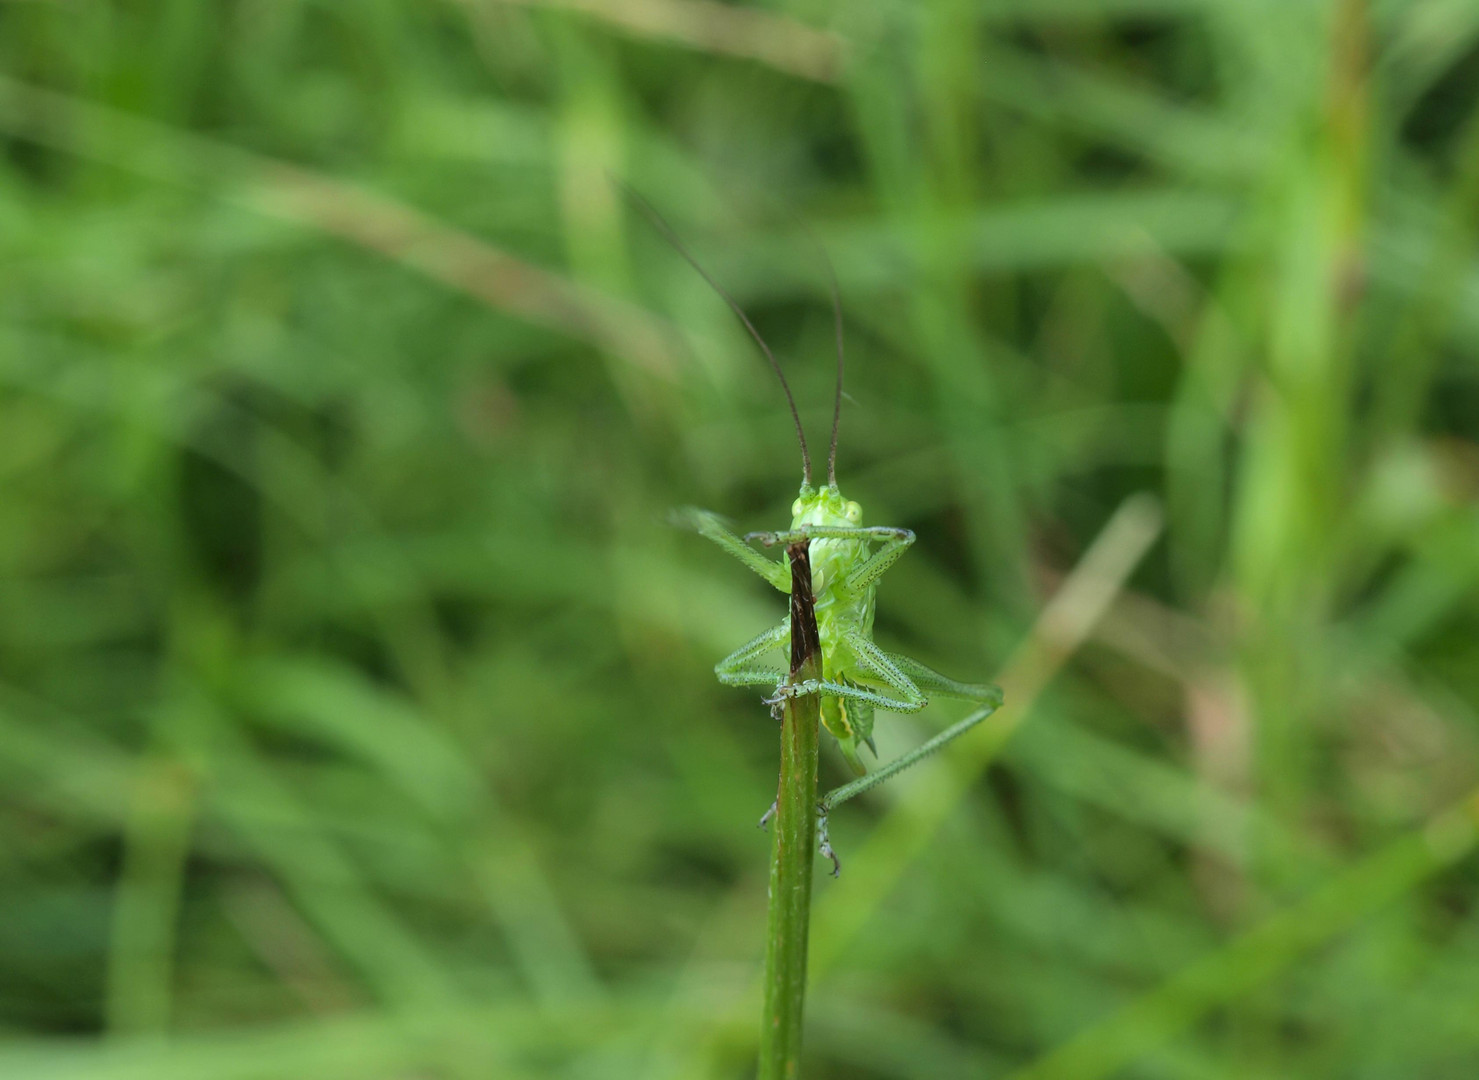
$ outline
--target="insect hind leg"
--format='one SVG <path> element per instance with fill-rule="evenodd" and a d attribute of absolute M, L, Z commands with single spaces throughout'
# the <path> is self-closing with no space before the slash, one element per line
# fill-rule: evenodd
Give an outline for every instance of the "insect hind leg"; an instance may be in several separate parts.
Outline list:
<path fill-rule="evenodd" d="M 827 838 L 826 823 L 829 813 L 842 803 L 892 778 L 943 747 L 995 713 L 1001 704 L 999 700 L 986 703 L 966 717 L 915 748 L 871 773 L 827 793 L 817 804 L 820 853 L 833 860 L 835 877 L 840 870 L 840 863 Z"/>
<path fill-rule="evenodd" d="M 818 849 L 820 854 L 830 859 L 833 865 L 832 875 L 834 879 L 840 876 L 840 860 L 830 843 L 828 829 L 828 808 L 823 803 L 819 803 L 817 809 L 817 829 Z"/>
<path fill-rule="evenodd" d="M 887 654 L 890 661 L 913 681 L 926 696 L 968 701 L 984 704 L 993 703 L 998 707 L 1002 701 L 1002 690 L 993 684 L 975 684 L 960 682 L 942 674 L 912 658 L 898 654 Z"/>
<path fill-rule="evenodd" d="M 769 823 L 774 817 L 778 810 L 778 799 L 771 804 L 767 811 L 763 814 L 758 823 L 758 828 L 764 831 Z"/>

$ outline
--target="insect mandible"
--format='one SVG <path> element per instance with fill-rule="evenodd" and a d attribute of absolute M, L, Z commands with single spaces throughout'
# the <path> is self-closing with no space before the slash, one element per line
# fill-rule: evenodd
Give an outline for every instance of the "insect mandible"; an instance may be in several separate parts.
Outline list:
<path fill-rule="evenodd" d="M 821 695 L 821 720 L 858 779 L 828 792 L 818 803 L 818 846 L 840 872 L 840 863 L 828 840 L 827 817 L 835 806 L 893 777 L 987 718 L 1002 705 L 1002 692 L 995 685 L 958 682 L 909 657 L 885 651 L 872 641 L 878 580 L 916 540 L 913 531 L 903 528 L 864 525 L 861 504 L 843 496 L 836 480 L 836 464 L 844 369 L 843 330 L 838 283 L 828 260 L 837 354 L 837 373 L 826 486 L 814 486 L 810 456 L 795 401 L 778 361 L 740 305 L 700 264 L 651 205 L 630 189 L 625 193 L 672 246 L 731 308 L 763 353 L 785 392 L 800 447 L 804 474 L 787 531 L 750 533 L 740 538 L 713 512 L 686 507 L 674 519 L 707 537 L 783 593 L 791 593 L 790 569 L 785 562 L 767 558 L 751 544 L 772 548 L 809 539 L 813 591 L 822 655 L 822 679 L 789 684 L 785 672 L 764 662 L 790 641 L 790 616 L 732 652 L 714 667 L 720 683 L 732 686 L 770 685 L 775 693 L 765 701 L 774 707 L 786 697 L 814 693 Z M 964 700 L 979 706 L 974 712 L 914 749 L 869 773 L 859 753 L 863 745 L 876 755 L 873 732 L 875 709 L 911 714 L 924 708 L 931 697 Z M 762 827 L 774 812 L 774 805 L 761 820 Z"/>

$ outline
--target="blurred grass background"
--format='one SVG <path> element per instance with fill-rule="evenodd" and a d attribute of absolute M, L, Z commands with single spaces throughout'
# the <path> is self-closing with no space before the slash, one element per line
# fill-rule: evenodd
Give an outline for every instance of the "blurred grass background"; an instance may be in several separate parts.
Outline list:
<path fill-rule="evenodd" d="M 844 876 L 819 881 L 808 1045 L 812 1078 L 1472 1078 L 1479 1070 L 1479 596 L 1479 8 L 1466 0 L 959 0 L 721 4 L 710 0 L 0 1 L 0 1076 L 13 1080 L 746 1077 L 754 1055 L 768 841 L 753 825 L 774 794 L 776 729 L 754 694 L 718 688 L 711 664 L 782 613 L 781 599 L 707 543 L 664 526 L 667 508 L 693 502 L 760 529 L 784 522 L 800 470 L 780 394 L 725 307 L 622 203 L 609 177 L 624 177 L 661 207 L 782 354 L 816 445 L 824 445 L 832 375 L 825 277 L 802 220 L 837 262 L 851 342 L 839 477 L 873 522 L 914 527 L 921 542 L 882 583 L 878 639 L 964 678 L 1002 677 L 1010 697 L 996 724 L 834 818 Z M 959 712 L 880 718 L 880 752 L 891 757 Z"/>

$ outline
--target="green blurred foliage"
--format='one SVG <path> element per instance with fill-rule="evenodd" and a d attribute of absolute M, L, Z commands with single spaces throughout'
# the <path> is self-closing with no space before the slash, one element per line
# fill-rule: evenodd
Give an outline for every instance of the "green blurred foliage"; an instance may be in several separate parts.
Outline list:
<path fill-rule="evenodd" d="M 851 345 L 839 477 L 873 522 L 914 527 L 921 542 L 882 583 L 878 638 L 963 678 L 1007 677 L 1007 724 L 839 812 L 831 829 L 847 868 L 818 886 L 810 1077 L 1472 1078 L 1478 1056 L 1479 602 L 1479 8 L 1466 0 L 966 0 L 731 6 L 706 0 L 0 1 L 0 1075 L 12 1080 L 745 1077 L 754 1051 L 768 842 L 753 826 L 773 794 L 776 729 L 755 695 L 716 686 L 711 664 L 781 614 L 780 598 L 698 538 L 665 527 L 668 507 L 698 503 L 756 529 L 784 522 L 800 469 L 779 391 L 726 309 L 622 202 L 610 178 L 622 176 L 660 206 L 781 352 L 816 446 L 831 413 L 830 311 L 812 229 L 837 265 Z M 1083 559 L 1139 492 L 1159 499 L 1166 528 L 1120 589 Z M 1065 649 L 1038 615 L 1066 581 L 1103 587 L 1108 610 Z M 891 756 L 959 713 L 880 718 L 880 752 Z"/>

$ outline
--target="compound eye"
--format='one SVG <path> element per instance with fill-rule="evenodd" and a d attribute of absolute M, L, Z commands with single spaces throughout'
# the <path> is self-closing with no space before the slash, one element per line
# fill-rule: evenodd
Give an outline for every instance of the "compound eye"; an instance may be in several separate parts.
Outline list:
<path fill-rule="evenodd" d="M 861 518 L 861 507 L 856 501 L 849 501 L 845 510 L 845 515 L 848 520 L 852 522 L 858 522 Z"/>
<path fill-rule="evenodd" d="M 803 507 L 802 501 L 798 498 L 793 504 L 792 509 L 792 513 L 793 517 L 799 516 L 802 513 Z"/>

